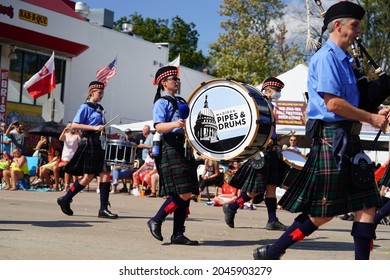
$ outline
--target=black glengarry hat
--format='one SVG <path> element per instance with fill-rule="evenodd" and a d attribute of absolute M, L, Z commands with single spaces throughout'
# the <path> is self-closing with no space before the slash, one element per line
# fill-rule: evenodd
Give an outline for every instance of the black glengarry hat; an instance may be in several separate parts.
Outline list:
<path fill-rule="evenodd" d="M 329 23 L 334 20 L 336 19 L 343 18 L 354 18 L 360 20 L 364 17 L 365 13 L 365 12 L 364 8 L 359 5 L 352 2 L 346 1 L 342 1 L 331 6 L 326 12 L 324 20 L 324 24 L 323 29 L 326 29 Z"/>

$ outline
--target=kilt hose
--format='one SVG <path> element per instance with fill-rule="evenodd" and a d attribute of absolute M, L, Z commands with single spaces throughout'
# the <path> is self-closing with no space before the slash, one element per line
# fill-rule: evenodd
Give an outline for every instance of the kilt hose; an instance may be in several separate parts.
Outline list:
<path fill-rule="evenodd" d="M 351 178 L 351 164 L 349 160 L 346 161 L 345 168 L 340 171 L 338 169 L 332 151 L 334 128 L 322 127 L 319 138 L 313 142 L 308 158 L 303 168 L 279 201 L 279 205 L 283 208 L 293 213 L 300 212 L 307 213 L 314 217 L 330 217 L 368 208 L 380 206 L 380 200 L 378 191 L 374 183 L 367 189 L 360 189 L 353 185 Z M 359 135 L 349 135 L 348 140 L 346 156 L 351 157 L 362 150 Z M 374 176 L 371 180 L 375 181 Z"/>

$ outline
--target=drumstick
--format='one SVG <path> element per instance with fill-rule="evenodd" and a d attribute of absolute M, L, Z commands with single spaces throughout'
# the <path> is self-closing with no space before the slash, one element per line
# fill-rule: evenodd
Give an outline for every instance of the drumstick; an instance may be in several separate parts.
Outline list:
<path fill-rule="evenodd" d="M 121 115 L 119 114 L 117 115 L 105 124 L 104 127 L 105 127 L 111 123 Z"/>
<path fill-rule="evenodd" d="M 108 125 L 111 123 L 121 115 L 119 114 L 105 124 L 103 125 L 103 129 Z M 96 131 L 96 133 L 102 132 L 100 131 Z"/>

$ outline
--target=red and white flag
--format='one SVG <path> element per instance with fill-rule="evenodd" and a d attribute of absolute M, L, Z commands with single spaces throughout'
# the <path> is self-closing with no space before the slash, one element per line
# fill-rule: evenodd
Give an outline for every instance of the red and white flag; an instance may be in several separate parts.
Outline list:
<path fill-rule="evenodd" d="M 109 79 L 110 79 L 116 74 L 117 62 L 117 58 L 115 58 L 110 64 L 104 67 L 96 72 L 96 80 L 100 82 L 104 83 L 105 87 L 107 84 Z"/>
<path fill-rule="evenodd" d="M 178 73 L 178 77 L 180 74 L 180 55 L 179 53 L 178 57 L 177 57 L 172 61 L 168 63 L 168 66 L 173 66 L 177 67 Z"/>
<path fill-rule="evenodd" d="M 55 55 L 53 50 L 52 55 L 40 71 L 31 77 L 28 81 L 24 83 L 24 87 L 34 99 L 36 99 L 43 95 L 48 94 L 56 87 L 56 83 L 55 68 L 54 57 Z"/>
<path fill-rule="evenodd" d="M 177 58 L 176 58 L 167 65 L 171 66 L 174 66 L 179 67 L 180 65 L 180 53 Z"/>

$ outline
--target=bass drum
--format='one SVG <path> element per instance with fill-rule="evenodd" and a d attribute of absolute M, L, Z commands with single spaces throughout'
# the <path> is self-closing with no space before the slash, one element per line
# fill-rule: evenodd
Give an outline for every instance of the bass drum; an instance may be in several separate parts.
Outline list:
<path fill-rule="evenodd" d="M 191 146 L 203 157 L 218 161 L 235 159 L 238 160 L 245 160 L 257 154 L 268 142 L 271 137 L 274 130 L 274 116 L 269 102 L 261 93 L 258 89 L 248 85 L 230 80 L 216 79 L 203 83 L 193 92 L 189 98 L 188 104 L 190 109 L 190 114 L 186 122 L 186 136 Z"/>
<path fill-rule="evenodd" d="M 306 162 L 307 158 L 303 155 L 300 153 L 293 150 L 291 150 L 287 149 L 287 150 L 282 151 L 283 158 L 283 162 L 281 168 L 281 169 L 283 176 L 283 181 L 281 187 L 285 189 L 287 189 L 298 175 L 299 173 L 302 169 Z"/>

